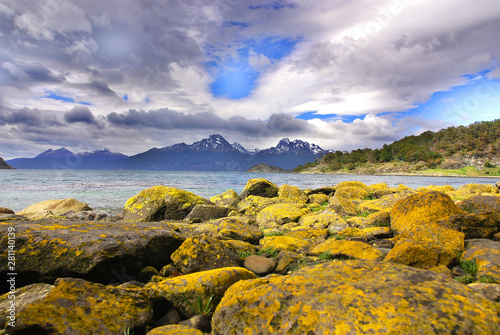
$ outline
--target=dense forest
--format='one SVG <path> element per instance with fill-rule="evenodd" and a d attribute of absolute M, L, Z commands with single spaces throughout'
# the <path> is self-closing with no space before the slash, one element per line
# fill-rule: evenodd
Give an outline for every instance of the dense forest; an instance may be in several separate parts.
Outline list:
<path fill-rule="evenodd" d="M 350 152 L 344 151 L 337 151 L 326 154 L 321 159 L 297 167 L 295 171 L 300 172 L 319 165 L 325 170 L 334 171 L 342 169 L 352 170 L 361 165 L 367 163 L 403 162 L 418 163 L 427 168 L 434 168 L 440 165 L 444 160 L 467 155 L 477 157 L 492 157 L 500 153 L 500 119 L 489 122 L 476 122 L 468 126 L 448 127 L 437 132 L 427 131 L 417 136 L 408 136 L 389 145 L 385 144 L 381 149 L 358 149 Z M 487 161 L 484 165 L 489 168 L 491 164 Z"/>

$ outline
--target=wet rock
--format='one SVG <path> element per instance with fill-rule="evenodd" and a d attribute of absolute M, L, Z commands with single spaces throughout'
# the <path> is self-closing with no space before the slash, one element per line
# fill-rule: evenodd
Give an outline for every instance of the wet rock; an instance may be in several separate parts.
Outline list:
<path fill-rule="evenodd" d="M 497 305 L 468 289 L 463 285 L 433 272 L 385 262 L 354 260 L 356 261 L 333 262 L 307 267 L 295 272 L 289 276 L 243 281 L 235 284 L 229 288 L 214 314 L 212 321 L 212 334 L 276 334 L 280 333 L 301 334 L 337 333 L 354 334 L 420 334 L 439 334 L 446 333 L 469 334 L 481 333 L 494 334 L 500 332 L 500 319 Z"/>
<path fill-rule="evenodd" d="M 241 195 L 241 199 L 244 199 L 251 195 L 255 196 L 259 196 L 268 198 L 272 198 L 277 196 L 279 188 L 273 183 L 265 179 L 261 178 L 253 179 L 248 180 L 246 186 Z"/>
<path fill-rule="evenodd" d="M 165 220 L 183 220 L 197 204 L 211 204 L 209 200 L 198 196 L 193 193 L 175 188 L 162 186 L 156 186 L 144 190 L 128 200 L 124 207 L 124 221 L 129 222 L 149 222 Z"/>

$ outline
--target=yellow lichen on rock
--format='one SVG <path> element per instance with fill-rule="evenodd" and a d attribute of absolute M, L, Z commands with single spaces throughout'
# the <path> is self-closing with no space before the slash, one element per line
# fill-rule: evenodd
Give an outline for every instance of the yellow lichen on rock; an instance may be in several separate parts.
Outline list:
<path fill-rule="evenodd" d="M 370 194 L 366 189 L 366 188 L 351 186 L 346 186 L 344 187 L 338 188 L 335 193 L 335 197 L 340 197 L 351 200 L 362 200 L 368 198 L 370 198 Z"/>
<path fill-rule="evenodd" d="M 467 241 L 467 248 L 462 257 L 462 261 L 468 260 L 469 261 L 475 260 L 478 266 L 477 276 L 488 276 L 494 279 L 495 281 L 500 282 L 500 242 L 486 239 L 473 239 Z"/>
<path fill-rule="evenodd" d="M 347 225 L 344 219 L 337 214 L 333 213 L 312 213 L 304 216 L 300 218 L 299 223 L 302 226 L 307 227 L 322 228 L 326 228 L 331 225 L 342 225 L 346 226 Z"/>
<path fill-rule="evenodd" d="M 168 325 L 155 328 L 147 333 L 145 334 L 148 335 L 203 335 L 204 333 L 198 329 L 182 325 L 176 324 L 174 325 Z"/>
<path fill-rule="evenodd" d="M 131 222 L 135 221 L 140 222 L 160 221 L 165 219 L 178 220 L 184 219 L 196 205 L 211 204 L 209 200 L 200 197 L 193 193 L 172 187 L 156 186 L 144 190 L 128 200 L 124 207 L 124 222 Z"/>
<path fill-rule="evenodd" d="M 401 265 L 375 261 L 353 260 L 354 261 L 330 262 L 304 268 L 295 272 L 291 275 L 263 280 L 259 279 L 258 285 L 251 285 L 258 280 L 246 281 L 247 288 L 241 285 L 235 285 L 229 288 L 214 314 L 212 322 L 212 335 L 231 334 L 237 335 L 245 334 L 384 334 L 498 334 L 500 330 L 500 321 L 498 305 L 471 291 L 461 284 L 434 273 Z"/>
<path fill-rule="evenodd" d="M 357 187 L 362 188 L 366 190 L 370 189 L 369 188 L 367 185 L 361 182 L 357 181 L 345 181 L 336 185 L 335 188 L 336 191 L 344 187 Z"/>
<path fill-rule="evenodd" d="M 328 208 L 332 210 L 336 213 L 341 216 L 355 216 L 359 213 L 357 207 L 352 200 L 347 199 L 342 197 L 335 196 L 329 199 Z"/>
<path fill-rule="evenodd" d="M 167 279 L 158 283 L 148 283 L 144 288 L 154 290 L 169 301 L 181 312 L 188 317 L 196 314 L 184 297 L 190 301 L 194 306 L 197 302 L 200 298 L 204 307 L 212 296 L 212 305 L 216 306 L 219 302 L 227 289 L 232 285 L 241 280 L 256 278 L 255 274 L 245 268 L 237 267 L 227 267 L 212 270 L 199 272 L 173 278 Z"/>
<path fill-rule="evenodd" d="M 328 195 L 322 194 L 310 194 L 308 198 L 308 202 L 312 204 L 312 203 L 321 205 L 322 204 L 329 201 L 330 197 Z"/>
<path fill-rule="evenodd" d="M 372 184 L 368 186 L 368 191 L 369 193 L 373 193 L 377 191 L 389 189 L 389 186 L 384 182 L 382 183 Z"/>
<path fill-rule="evenodd" d="M 288 198 L 294 201 L 294 202 L 305 203 L 308 201 L 308 196 L 301 190 L 297 187 L 285 184 L 286 185 L 281 186 L 278 191 L 278 197 Z"/>
<path fill-rule="evenodd" d="M 248 196 L 237 205 L 238 212 L 242 215 L 252 216 L 256 216 L 261 211 L 267 207 L 275 204 L 288 203 L 295 203 L 290 199 L 281 197 L 269 198 L 258 196 Z"/>
<path fill-rule="evenodd" d="M 252 179 L 248 180 L 246 185 L 241 195 L 241 199 L 245 199 L 247 197 L 252 195 L 270 198 L 276 197 L 278 192 L 278 186 L 271 182 L 263 178 Z"/>
<path fill-rule="evenodd" d="M 328 230 L 326 229 L 321 229 L 318 228 L 314 229 L 305 229 L 297 230 L 290 232 L 286 233 L 285 236 L 293 237 L 301 239 L 308 239 L 325 240 L 328 236 Z"/>
<path fill-rule="evenodd" d="M 330 239 L 318 245 L 311 250 L 311 254 L 318 255 L 328 251 L 332 256 L 340 255 L 345 256 L 353 258 L 369 260 L 380 260 L 384 257 L 383 253 L 370 245 L 362 242 Z"/>
<path fill-rule="evenodd" d="M 447 195 L 441 192 L 432 191 L 425 193 L 419 193 L 398 201 L 393 207 L 391 211 L 391 227 L 396 234 L 400 234 L 409 231 L 415 227 L 423 224 L 427 224 L 448 216 L 458 214 L 465 214 L 462 210 L 456 206 L 452 199 Z"/>
<path fill-rule="evenodd" d="M 299 253 L 307 253 L 311 248 L 317 244 L 316 240 L 307 239 L 303 239 L 294 237 L 286 236 L 271 236 L 263 238 L 260 242 L 261 248 L 271 248 L 279 251 L 283 250 L 287 250 Z"/>
<path fill-rule="evenodd" d="M 69 212 L 78 212 L 82 211 L 93 210 L 88 205 L 75 199 L 69 198 L 68 199 L 48 200 L 43 201 L 32 205 L 18 212 L 17 215 L 25 216 L 30 219 L 35 219 L 50 218 L 63 215 Z"/>
<path fill-rule="evenodd" d="M 256 221 L 260 228 L 275 228 L 289 222 L 297 222 L 301 217 L 309 212 L 305 205 L 297 204 L 284 203 L 282 204 L 277 204 L 269 206 L 263 209 L 257 216 Z"/>
<path fill-rule="evenodd" d="M 217 205 L 226 205 L 232 207 L 236 207 L 237 205 L 240 201 L 241 200 L 239 195 L 232 189 L 230 189 L 220 194 L 210 198 L 209 200 Z"/>
<path fill-rule="evenodd" d="M 424 269 L 429 269 L 440 265 L 449 266 L 456 260 L 457 255 L 463 251 L 464 247 L 464 234 L 455 230 L 451 230 L 435 224 L 429 224 L 416 226 L 411 230 L 395 237 L 395 244 L 384 260 L 404 264 Z"/>
<path fill-rule="evenodd" d="M 417 189 L 418 192 L 427 193 L 425 192 L 436 191 L 445 193 L 454 191 L 455 190 L 454 187 L 453 187 L 449 185 L 438 186 L 434 185 L 430 185 L 426 187 L 421 187 Z"/>

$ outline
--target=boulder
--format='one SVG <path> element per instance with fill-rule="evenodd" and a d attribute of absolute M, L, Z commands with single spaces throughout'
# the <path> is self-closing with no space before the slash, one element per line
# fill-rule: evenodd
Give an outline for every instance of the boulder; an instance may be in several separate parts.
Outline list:
<path fill-rule="evenodd" d="M 24 334 L 106 334 L 113 335 L 122 333 L 125 327 L 144 333 L 147 325 L 154 323 L 154 308 L 161 305 L 160 300 L 166 305 L 167 301 L 152 292 L 137 290 L 128 290 L 92 283 L 81 279 L 69 278 L 61 278 L 56 281 L 54 288 L 47 293 L 18 311 L 15 327 L 15 333 Z"/>
<path fill-rule="evenodd" d="M 346 238 L 350 240 L 356 240 L 364 242 L 370 241 L 376 239 L 381 239 L 385 238 L 392 237 L 392 232 L 389 227 L 380 227 L 358 228 L 350 227 L 343 230 L 337 233 L 337 236 Z"/>
<path fill-rule="evenodd" d="M 358 215 L 358 211 L 357 207 L 352 200 L 347 199 L 342 197 L 334 196 L 329 200 L 328 207 L 328 208 L 332 210 L 337 214 L 341 216 L 354 216 Z"/>
<path fill-rule="evenodd" d="M 303 256 L 292 251 L 287 250 L 283 250 L 281 251 L 280 251 L 277 257 L 277 266 L 275 270 L 275 272 L 285 274 L 287 273 L 289 269 L 291 264 L 304 257 L 305 256 Z"/>
<path fill-rule="evenodd" d="M 15 214 L 15 212 L 10 209 L 4 207 L 0 207 L 0 214 Z"/>
<path fill-rule="evenodd" d="M 272 259 L 257 255 L 251 255 L 246 257 L 244 263 L 245 268 L 259 276 L 266 275 L 273 272 L 277 265 L 276 261 Z"/>
<path fill-rule="evenodd" d="M 426 187 L 421 187 L 417 189 L 417 192 L 426 193 L 432 191 L 434 191 L 443 192 L 443 193 L 455 191 L 454 187 L 453 187 L 449 185 L 438 186 L 434 185 L 430 185 Z"/>
<path fill-rule="evenodd" d="M 160 186 L 157 186 L 143 190 L 128 200 L 124 207 L 124 216 L 123 221 L 128 222 L 149 222 L 165 220 L 183 220 L 197 204 L 211 204 L 209 200 L 198 196 L 190 192 L 171 187 Z"/>
<path fill-rule="evenodd" d="M 256 278 L 255 274 L 241 267 L 229 267 L 199 272 L 168 279 L 162 281 L 157 283 L 148 283 L 144 289 L 150 289 L 157 292 L 173 304 L 175 308 L 187 317 L 190 317 L 199 314 L 203 314 L 200 311 L 194 310 L 190 304 L 199 307 L 198 299 L 202 302 L 203 310 L 206 306 L 212 304 L 208 308 L 217 306 L 227 289 L 235 283 L 241 280 Z"/>
<path fill-rule="evenodd" d="M 241 200 L 240 196 L 232 189 L 231 189 L 224 192 L 223 193 L 210 198 L 209 200 L 215 204 L 221 206 L 223 206 L 236 207 L 237 205 Z"/>
<path fill-rule="evenodd" d="M 368 186 L 368 191 L 371 195 L 372 194 L 377 191 L 381 190 L 385 190 L 389 189 L 389 186 L 384 182 L 382 183 L 372 184 Z"/>
<path fill-rule="evenodd" d="M 478 266 L 478 270 L 477 274 L 479 277 L 484 276 L 491 276 L 495 281 L 500 282 L 500 242 L 486 239 L 473 239 L 467 241 L 466 250 L 462 256 L 461 260 L 470 260 L 475 259 Z"/>
<path fill-rule="evenodd" d="M 272 198 L 268 198 L 257 196 L 248 196 L 237 205 L 237 210 L 241 215 L 254 217 L 261 211 L 267 207 L 275 204 L 288 203 L 294 203 L 293 200 L 286 198 L 278 197 Z"/>
<path fill-rule="evenodd" d="M 278 197 L 288 198 L 289 199 L 295 202 L 306 203 L 308 200 L 308 196 L 301 190 L 297 187 L 284 184 L 286 185 L 281 186 L 278 191 Z"/>
<path fill-rule="evenodd" d="M 248 180 L 246 186 L 240 196 L 242 200 L 251 195 L 264 197 L 268 198 L 272 198 L 277 196 L 279 188 L 273 183 L 265 179 L 261 178 L 252 179 Z"/>
<path fill-rule="evenodd" d="M 328 236 L 328 230 L 326 229 L 317 228 L 313 228 L 311 229 L 300 229 L 289 232 L 284 235 L 285 236 L 297 238 L 302 239 L 309 239 L 316 240 L 319 242 L 326 240 Z"/>
<path fill-rule="evenodd" d="M 234 248 L 237 253 L 256 253 L 258 248 L 258 246 L 249 243 L 244 241 L 238 240 L 224 240 L 223 243 L 230 247 Z"/>
<path fill-rule="evenodd" d="M 451 215 L 461 214 L 465 213 L 461 209 L 457 207 L 451 198 L 447 195 L 441 192 L 432 191 L 425 193 L 419 193 L 400 200 L 395 204 L 390 213 L 391 221 L 391 227 L 395 234 L 400 234 L 409 231 L 416 226 L 427 224 Z"/>
<path fill-rule="evenodd" d="M 175 265 L 182 273 L 187 274 L 195 272 L 203 271 L 226 267 L 239 267 L 240 259 L 234 248 L 220 241 L 208 236 L 200 236 L 198 237 L 189 237 L 182 244 L 170 257 Z"/>
<path fill-rule="evenodd" d="M 328 228 L 332 231 L 338 231 L 344 229 L 347 225 L 346 221 L 337 214 L 324 212 L 325 213 L 313 213 L 302 216 L 299 220 L 299 225 L 304 227 L 319 228 Z"/>
<path fill-rule="evenodd" d="M 486 298 L 494 302 L 500 302 L 500 284 L 478 283 L 472 283 L 467 285 L 470 288 L 475 291 L 480 293 Z"/>
<path fill-rule="evenodd" d="M 368 191 L 369 187 L 365 184 L 361 182 L 357 181 L 345 181 L 340 183 L 335 186 L 335 191 L 339 190 L 340 188 L 347 187 L 357 187 L 362 188 Z"/>
<path fill-rule="evenodd" d="M 155 328 L 145 334 L 147 335 L 203 335 L 205 334 L 201 331 L 197 329 L 183 325 L 179 325 L 178 324 L 174 325 L 168 325 L 160 327 Z"/>
<path fill-rule="evenodd" d="M 382 210 L 384 211 L 375 212 L 367 216 L 363 223 L 363 228 L 372 227 L 389 227 L 390 225 L 390 210 Z"/>
<path fill-rule="evenodd" d="M 257 226 L 246 223 L 244 219 L 237 217 L 230 217 L 212 221 L 212 224 L 216 226 L 216 231 L 213 235 L 214 238 L 225 240 L 239 240 L 248 242 L 254 244 L 258 244 L 259 240 L 264 237 L 262 231 Z"/>
<path fill-rule="evenodd" d="M 69 198 L 68 199 L 48 200 L 37 203 L 30 206 L 18 212 L 17 215 L 21 215 L 30 219 L 35 219 L 52 218 L 58 216 L 62 216 L 69 212 L 78 212 L 92 210 L 88 205 L 75 199 Z"/>
<path fill-rule="evenodd" d="M 321 205 L 328 202 L 330 197 L 326 195 L 322 194 L 312 194 L 308 196 L 308 203 L 312 203 Z"/>
<path fill-rule="evenodd" d="M 152 223 L 147 226 L 132 224 L 119 224 L 75 221 L 59 219 L 45 219 L 36 221 L 23 220 L 10 220 L 9 224 L 16 228 L 16 261 L 17 283 L 18 287 L 37 282 L 53 283 L 58 277 L 77 277 L 105 284 L 111 282 L 123 282 L 131 280 L 146 264 L 159 268 L 171 262 L 170 255 L 184 242 L 184 237 L 175 231 L 173 227 L 167 223 Z M 0 226 L 0 233 L 3 237 L 0 244 L 0 275 L 4 277 L 9 272 L 6 261 L 8 244 L 7 239 L 8 225 Z M 6 290 L 6 282 L 1 282 L 2 292 Z"/>
<path fill-rule="evenodd" d="M 168 325 L 177 324 L 182 321 L 182 320 L 178 312 L 175 308 L 170 308 L 168 312 L 158 320 L 155 323 L 155 327 L 159 327 Z"/>
<path fill-rule="evenodd" d="M 366 187 L 348 186 L 344 186 L 346 187 L 337 188 L 335 195 L 337 197 L 341 197 L 352 200 L 361 200 L 365 199 L 370 198 L 370 193 L 368 192 Z"/>
<path fill-rule="evenodd" d="M 428 269 L 440 265 L 449 266 L 453 263 L 464 248 L 464 234 L 459 232 L 442 227 L 436 224 L 429 224 L 416 226 L 411 230 L 399 235 L 395 237 L 395 244 L 384 260 L 409 265 L 424 269 Z"/>
<path fill-rule="evenodd" d="M 328 252 L 333 256 L 345 256 L 351 258 L 363 259 L 368 260 L 380 260 L 384 258 L 384 254 L 380 251 L 368 244 L 362 242 L 330 239 L 318 245 L 311 250 L 311 254 L 318 255 L 323 253 Z"/>
<path fill-rule="evenodd" d="M 257 223 L 260 228 L 275 228 L 286 223 L 291 222 L 297 222 L 303 216 L 308 213 L 308 209 L 304 205 L 284 203 L 282 204 L 277 204 L 269 206 L 265 208 L 258 214 L 256 219 Z"/>
<path fill-rule="evenodd" d="M 468 289 L 463 285 L 436 273 L 403 265 L 377 261 L 353 260 L 340 262 L 331 262 L 303 268 L 288 276 L 258 279 L 238 282 L 228 289 L 214 314 L 212 321 L 212 334 L 355 334 L 495 334 L 500 332 L 499 306 Z"/>
<path fill-rule="evenodd" d="M 211 333 L 211 319 L 208 315 L 202 314 L 201 315 L 197 315 L 193 316 L 190 318 L 179 323 L 179 325 L 187 326 L 188 327 L 202 331 L 204 333 Z"/>
<path fill-rule="evenodd" d="M 500 211 L 498 212 L 493 212 L 478 214 L 466 214 L 449 216 L 436 221 L 436 224 L 444 227 L 462 232 L 465 234 L 465 239 L 484 238 L 492 238 L 500 229 Z"/>
<path fill-rule="evenodd" d="M 308 253 L 310 249 L 318 243 L 314 240 L 310 239 L 303 239 L 294 237 L 286 236 L 269 236 L 264 238 L 260 240 L 260 244 L 262 248 L 271 248 L 275 250 L 280 251 L 286 250 L 304 254 Z"/>
<path fill-rule="evenodd" d="M 360 212 L 371 213 L 375 212 L 380 211 L 390 210 L 398 201 L 406 198 L 410 196 L 415 194 L 416 192 L 409 190 L 403 190 L 405 191 L 400 191 L 382 196 L 374 200 L 363 201 L 363 202 L 359 204 L 358 208 Z"/>
<path fill-rule="evenodd" d="M 472 183 L 471 184 L 467 184 L 463 185 L 456 189 L 457 193 L 467 194 L 474 195 L 482 195 L 490 193 L 492 194 L 499 193 L 499 191 L 497 187 L 493 185 L 486 184 L 482 184 Z"/>
<path fill-rule="evenodd" d="M 307 195 L 318 194 L 323 194 L 329 196 L 333 196 L 333 195 L 335 192 L 335 187 L 323 187 L 315 189 L 306 192 Z"/>
<path fill-rule="evenodd" d="M 76 220 L 97 221 L 101 221 L 108 220 L 111 216 L 110 214 L 104 211 L 98 210 L 93 210 L 89 211 L 83 211 L 75 213 L 71 213 L 71 212 L 64 215 L 66 217 L 71 220 Z"/>
<path fill-rule="evenodd" d="M 500 197 L 496 196 L 473 196 L 462 201 L 457 204 L 459 208 L 466 212 L 471 213 L 483 213 L 496 212 L 500 212 Z"/>
<path fill-rule="evenodd" d="M 498 187 L 496 188 L 500 190 L 500 181 L 497 181 L 495 184 L 495 186 Z"/>
<path fill-rule="evenodd" d="M 222 218 L 227 216 L 233 209 L 227 206 L 219 205 L 195 205 L 191 211 L 184 219 L 185 221 L 194 222 L 202 222 Z"/>

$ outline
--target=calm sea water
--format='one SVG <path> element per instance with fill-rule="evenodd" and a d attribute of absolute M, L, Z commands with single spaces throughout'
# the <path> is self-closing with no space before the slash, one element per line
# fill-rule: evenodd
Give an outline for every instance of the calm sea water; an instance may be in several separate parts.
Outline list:
<path fill-rule="evenodd" d="M 488 178 L 421 177 L 407 176 L 369 176 L 335 175 L 284 174 L 262 173 L 222 172 L 181 172 L 159 171 L 89 171 L 67 170 L 0 170 L 0 207 L 7 207 L 17 212 L 30 205 L 44 200 L 53 199 L 74 198 L 86 203 L 93 208 L 113 213 L 122 209 L 127 199 L 133 196 L 143 189 L 158 185 L 170 186 L 180 188 L 208 198 L 230 189 L 240 193 L 244 188 L 248 179 L 255 178 L 265 178 L 280 186 L 286 184 L 296 186 L 302 189 L 336 185 L 340 182 L 350 180 L 356 180 L 369 184 L 384 182 L 391 187 L 397 187 L 400 183 L 412 188 L 433 185 L 450 185 L 457 187 L 469 183 L 493 184 L 496 180 Z"/>

